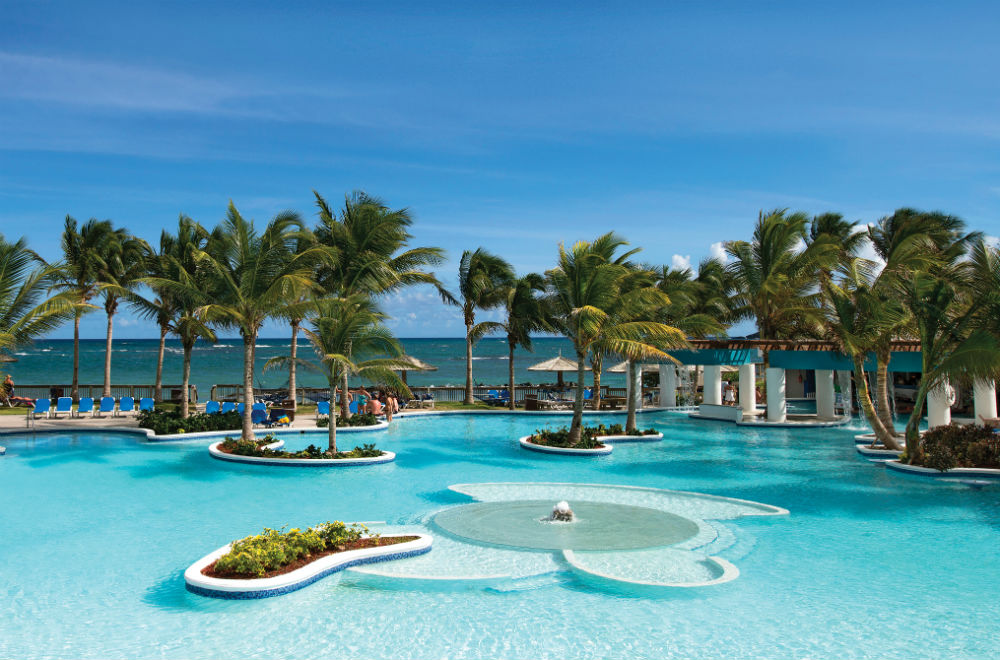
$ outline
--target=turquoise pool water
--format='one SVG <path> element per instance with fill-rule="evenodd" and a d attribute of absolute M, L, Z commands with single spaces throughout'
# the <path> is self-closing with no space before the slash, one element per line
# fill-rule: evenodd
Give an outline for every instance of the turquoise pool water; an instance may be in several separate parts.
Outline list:
<path fill-rule="evenodd" d="M 891 473 L 856 456 L 851 428 L 814 430 L 750 429 L 658 413 L 642 415 L 642 423 L 664 431 L 663 443 L 618 445 L 611 456 L 585 459 L 538 454 L 518 449 L 516 438 L 556 418 L 463 415 L 404 420 L 376 438 L 380 446 L 398 453 L 395 464 L 350 469 L 268 468 L 217 461 L 207 456 L 207 440 L 149 446 L 126 434 L 4 437 L 8 452 L 0 461 L 3 504 L 0 510 L 0 657 L 167 658 L 301 657 L 394 658 L 995 658 L 1000 617 L 1000 490 L 994 485 L 978 491 Z M 257 601 L 222 601 L 187 593 L 181 574 L 191 562 L 229 541 L 268 526 L 305 526 L 333 518 L 415 525 L 442 508 L 471 501 L 447 489 L 452 484 L 477 482 L 588 482 L 686 490 L 746 499 L 789 509 L 789 516 L 746 518 L 725 523 L 734 541 L 719 555 L 739 566 L 740 577 L 724 584 L 655 595 L 596 589 L 562 571 L 510 588 L 435 588 L 340 573 L 287 596 Z M 377 436 L 342 436 L 341 443 L 369 442 Z"/>

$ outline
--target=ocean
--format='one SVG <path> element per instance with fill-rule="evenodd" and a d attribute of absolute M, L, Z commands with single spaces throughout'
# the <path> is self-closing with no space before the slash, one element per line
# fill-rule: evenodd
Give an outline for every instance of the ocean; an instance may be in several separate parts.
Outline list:
<path fill-rule="evenodd" d="M 17 385 L 65 385 L 71 383 L 73 346 L 72 340 L 39 340 L 14 352 L 17 362 L 0 365 L 0 373 L 10 373 Z M 400 340 L 407 353 L 439 369 L 432 372 L 408 372 L 408 384 L 413 385 L 463 386 L 465 381 L 465 343 L 463 338 L 410 338 Z M 208 398 L 212 384 L 242 384 L 242 340 L 238 339 L 220 339 L 215 345 L 199 341 L 193 352 L 191 380 L 197 387 L 200 401 Z M 112 359 L 112 384 L 150 384 L 154 383 L 158 343 L 157 339 L 123 339 L 114 341 Z M 520 383 L 554 382 L 557 374 L 529 371 L 526 367 L 558 355 L 573 356 L 572 342 L 562 337 L 544 337 L 533 340 L 533 352 L 518 350 L 515 355 L 515 382 Z M 498 385 L 507 383 L 507 340 L 497 337 L 487 337 L 474 346 L 473 377 L 477 384 Z M 255 384 L 262 387 L 275 388 L 287 386 L 288 377 L 287 368 L 264 371 L 264 364 L 271 358 L 289 353 L 289 338 L 260 338 L 257 344 Z M 104 339 L 81 339 L 80 384 L 103 384 Z M 165 352 L 163 384 L 174 385 L 181 383 L 182 350 L 178 340 L 168 338 Z M 326 386 L 322 376 L 300 368 L 297 373 L 298 385 L 306 387 Z M 603 373 L 601 383 L 612 386 L 625 386 L 622 374 Z M 312 359 L 314 354 L 308 342 L 300 334 L 298 348 L 299 358 Z M 565 374 L 567 380 L 574 380 L 574 375 Z"/>

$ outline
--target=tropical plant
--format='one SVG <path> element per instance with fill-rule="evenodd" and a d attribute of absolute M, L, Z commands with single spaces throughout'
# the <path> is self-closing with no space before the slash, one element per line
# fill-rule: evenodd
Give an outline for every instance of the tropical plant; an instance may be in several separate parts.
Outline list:
<path fill-rule="evenodd" d="M 505 320 L 499 323 L 500 330 L 505 333 L 509 352 L 508 358 L 509 410 L 515 410 L 515 375 L 514 358 L 516 348 L 520 346 L 528 350 L 532 350 L 532 333 L 551 330 L 552 326 L 540 297 L 536 294 L 545 290 L 545 278 L 537 273 L 530 273 L 514 280 L 504 294 L 503 306 L 505 311 Z"/>
<path fill-rule="evenodd" d="M 111 371 L 113 344 L 113 319 L 122 298 L 127 298 L 145 273 L 145 267 L 151 251 L 150 246 L 143 240 L 132 235 L 124 228 L 112 229 L 106 238 L 104 247 L 103 264 L 99 272 L 103 305 L 107 317 L 103 390 L 103 396 L 111 396 Z"/>
<path fill-rule="evenodd" d="M 679 331 L 664 324 L 641 318 L 646 311 L 669 303 L 665 296 L 653 286 L 628 288 L 629 279 L 636 277 L 636 268 L 629 260 L 638 250 L 617 253 L 628 243 L 610 231 L 591 242 L 579 241 L 568 250 L 560 244 L 557 266 L 546 273 L 551 292 L 546 302 L 554 316 L 558 329 L 573 342 L 577 360 L 577 374 L 573 418 L 569 431 L 571 445 L 580 442 L 584 401 L 584 377 L 586 360 L 594 344 L 600 341 L 607 350 L 633 360 L 649 358 L 670 358 L 659 346 L 666 342 L 684 341 Z"/>
<path fill-rule="evenodd" d="M 301 290 L 317 288 L 313 278 L 317 264 L 332 259 L 328 249 L 316 247 L 297 253 L 295 249 L 304 229 L 297 213 L 283 212 L 274 217 L 261 234 L 256 231 L 253 221 L 244 219 L 231 201 L 225 221 L 211 233 L 204 250 L 193 251 L 205 272 L 208 301 L 196 310 L 199 319 L 226 328 L 238 329 L 243 341 L 243 396 L 245 405 L 242 433 L 243 439 L 253 439 L 251 409 L 254 402 L 253 383 L 256 340 L 263 324 L 268 318 L 281 317 Z M 172 290 L 193 297 L 199 296 L 197 280 L 167 284 Z"/>
<path fill-rule="evenodd" d="M 113 226 L 109 220 L 100 221 L 92 218 L 78 228 L 77 221 L 67 214 L 61 239 L 62 261 L 55 267 L 59 277 L 56 288 L 68 294 L 76 303 L 74 321 L 73 363 L 71 395 L 74 400 L 79 398 L 80 323 L 82 315 L 97 308 L 89 303 L 102 289 L 102 273 L 105 267 L 105 254 L 110 251 L 109 243 L 113 240 Z"/>
<path fill-rule="evenodd" d="M 0 233 L 0 354 L 7 353 L 53 330 L 66 321 L 76 316 L 79 306 L 71 291 L 49 297 L 48 290 L 62 275 L 56 267 L 47 265 L 37 266 L 36 255 L 28 248 L 24 238 L 9 243 Z"/>
<path fill-rule="evenodd" d="M 514 283 L 515 278 L 513 270 L 508 262 L 480 247 L 473 251 L 467 250 L 463 252 L 459 266 L 459 280 L 456 295 L 445 292 L 443 294 L 447 302 L 461 307 L 466 331 L 466 382 L 464 404 L 469 405 L 473 404 L 472 350 L 475 343 L 483 336 L 502 328 L 500 323 L 489 321 L 476 324 L 476 311 L 494 308 L 504 304 L 506 293 Z"/>
<path fill-rule="evenodd" d="M 345 197 L 344 205 L 338 215 L 319 193 L 314 191 L 319 212 L 319 222 L 314 232 L 318 242 L 332 250 L 337 258 L 320 266 L 317 276 L 322 291 L 341 298 L 361 293 L 375 299 L 412 285 L 427 284 L 441 291 L 440 281 L 425 268 L 442 263 L 444 251 L 436 247 L 407 247 L 412 237 L 409 231 L 413 219 L 408 209 L 391 209 L 380 199 L 359 191 Z M 341 416 L 346 417 L 350 415 L 345 398 L 341 403 Z"/>
<path fill-rule="evenodd" d="M 312 312 L 308 317 L 311 327 L 302 329 L 318 358 L 315 362 L 298 359 L 300 366 L 322 374 L 327 380 L 331 405 L 336 399 L 337 386 L 344 384 L 342 399 L 347 400 L 347 376 L 355 375 L 385 383 L 395 390 L 409 394 L 409 390 L 393 370 L 406 364 L 400 357 L 403 353 L 399 343 L 383 323 L 384 317 L 374 306 L 366 295 L 356 294 L 347 298 L 326 298 L 314 300 Z M 337 424 L 328 424 L 328 453 L 337 453 L 336 434 Z M 279 356 L 267 361 L 265 368 L 288 365 L 291 356 Z"/>
<path fill-rule="evenodd" d="M 729 241 L 724 248 L 731 259 L 726 268 L 734 288 L 733 307 L 733 320 L 755 319 L 761 339 L 782 339 L 816 335 L 822 318 L 821 301 L 817 284 L 817 272 L 834 264 L 838 248 L 830 239 L 822 235 L 810 243 L 805 242 L 809 218 L 803 213 L 789 213 L 784 208 L 766 212 L 761 211 L 751 241 Z"/>

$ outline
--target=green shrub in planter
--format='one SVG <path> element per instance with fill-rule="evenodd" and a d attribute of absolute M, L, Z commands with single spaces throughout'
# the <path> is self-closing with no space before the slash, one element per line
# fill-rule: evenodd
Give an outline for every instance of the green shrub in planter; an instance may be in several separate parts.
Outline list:
<path fill-rule="evenodd" d="M 351 427 L 372 426 L 378 424 L 378 420 L 374 414 L 370 413 L 355 414 L 348 418 L 336 417 L 337 423 L 337 428 Z M 329 417 L 317 418 L 316 423 L 317 427 L 326 428 L 329 426 Z"/>
<path fill-rule="evenodd" d="M 952 424 L 928 430 L 921 438 L 921 442 L 923 454 L 922 461 L 923 466 L 943 471 L 959 467 L 1000 468 L 1000 437 L 992 429 L 977 425 L 962 425 Z"/>

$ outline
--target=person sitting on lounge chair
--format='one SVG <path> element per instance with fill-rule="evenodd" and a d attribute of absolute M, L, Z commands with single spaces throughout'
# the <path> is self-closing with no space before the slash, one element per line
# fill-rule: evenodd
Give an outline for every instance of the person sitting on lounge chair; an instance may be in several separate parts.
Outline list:
<path fill-rule="evenodd" d="M 0 402 L 10 407 L 15 407 L 19 406 L 30 407 L 34 406 L 34 400 L 29 398 L 14 396 L 14 382 L 10 374 L 7 374 L 6 378 L 0 386 Z"/>

